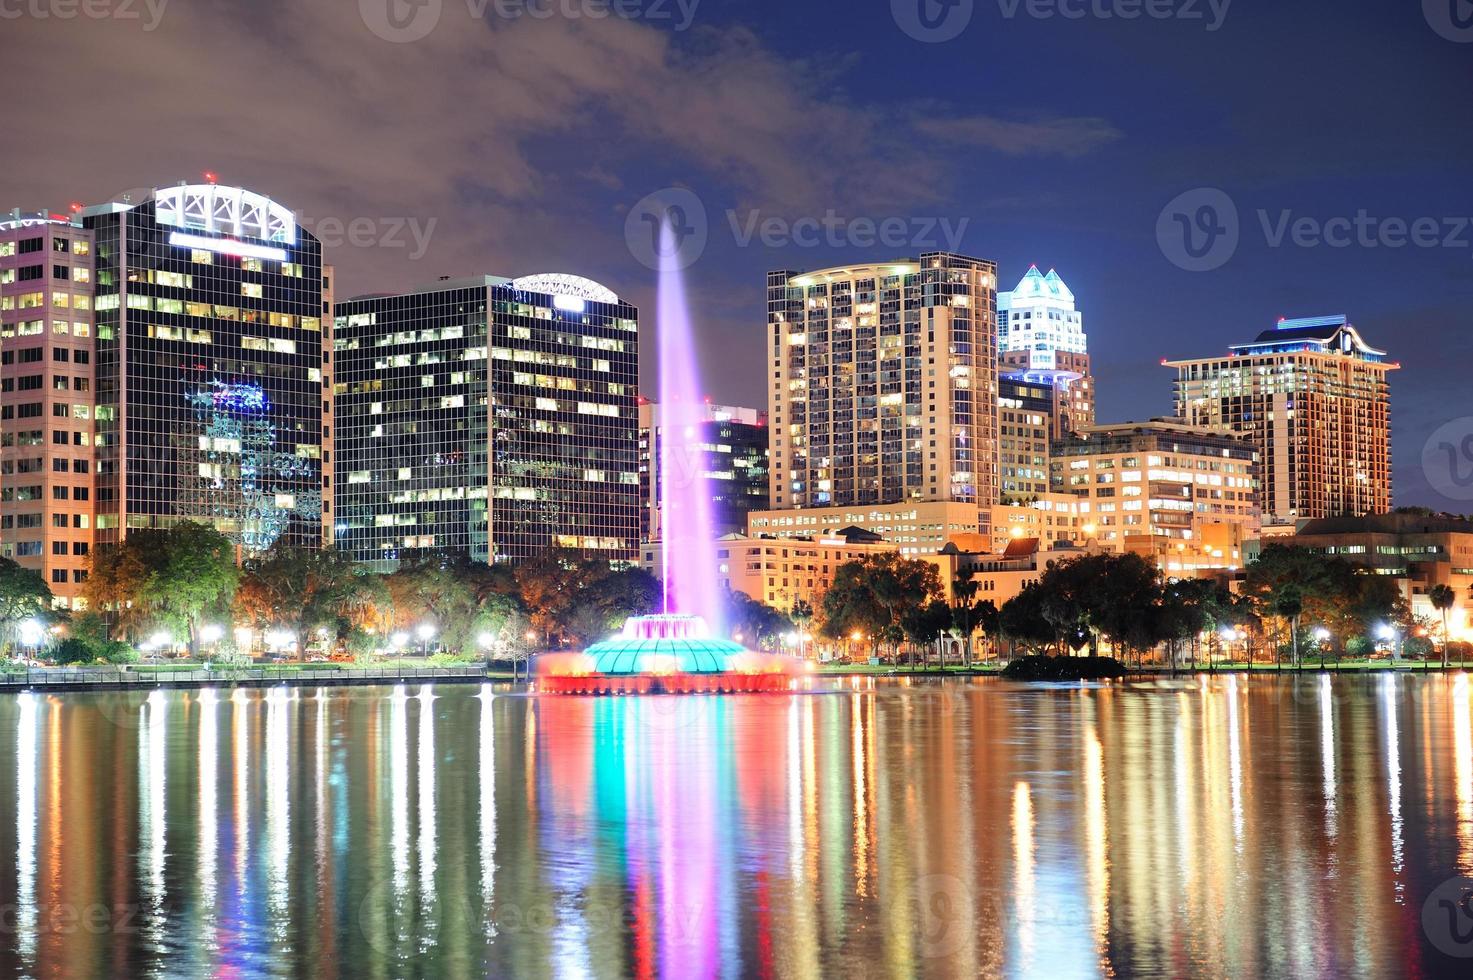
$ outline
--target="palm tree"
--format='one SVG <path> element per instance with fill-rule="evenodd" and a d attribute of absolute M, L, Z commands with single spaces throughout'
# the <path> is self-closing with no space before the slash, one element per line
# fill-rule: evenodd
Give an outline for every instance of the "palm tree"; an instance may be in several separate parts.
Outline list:
<path fill-rule="evenodd" d="M 1430 587 L 1428 591 L 1428 597 L 1433 608 L 1441 612 L 1442 617 L 1444 638 L 1443 647 L 1443 668 L 1448 667 L 1448 652 L 1449 632 L 1448 613 L 1456 601 L 1456 593 L 1448 584 L 1437 584 Z"/>
<path fill-rule="evenodd" d="M 961 568 L 955 574 L 952 587 L 959 626 L 964 635 L 964 666 L 970 668 L 972 661 L 972 637 L 976 623 L 973 614 L 975 610 L 975 599 L 981 584 L 974 580 L 974 570 L 970 568 Z"/>
<path fill-rule="evenodd" d="M 1291 660 L 1292 665 L 1297 667 L 1299 654 L 1298 643 L 1298 621 L 1303 609 L 1303 601 L 1302 594 L 1297 586 L 1289 584 L 1281 588 L 1273 602 L 1274 612 L 1289 621 Z"/>

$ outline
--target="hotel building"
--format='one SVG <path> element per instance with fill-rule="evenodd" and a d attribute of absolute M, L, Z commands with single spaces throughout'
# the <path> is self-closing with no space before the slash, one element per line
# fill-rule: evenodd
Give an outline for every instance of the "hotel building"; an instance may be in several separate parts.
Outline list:
<path fill-rule="evenodd" d="M 43 214 L 24 217 L 17 212 L 0 221 L 0 554 L 42 574 L 62 608 L 77 606 L 94 540 L 95 463 L 93 453 L 94 381 L 93 234 L 68 216 Z"/>
<path fill-rule="evenodd" d="M 1251 444 L 1226 430 L 1189 426 L 1174 418 L 1087 427 L 1054 447 L 1051 468 L 1055 490 L 1079 496 L 1080 533 L 1111 551 L 1140 553 L 1168 571 L 1242 567 L 1242 542 L 1257 535 L 1259 524 L 1255 476 L 1257 455 Z"/>
<path fill-rule="evenodd" d="M 954 536 L 966 534 L 989 534 L 990 530 L 975 504 L 946 501 L 933 501 L 856 507 L 799 508 L 753 512 L 748 518 L 748 533 L 752 536 L 830 537 L 849 527 L 861 528 L 877 535 L 904 555 L 913 556 L 936 553 Z M 982 510 L 990 521 L 991 507 Z"/>
<path fill-rule="evenodd" d="M 707 480 L 711 496 L 713 532 L 717 536 L 746 532 L 749 512 L 766 508 L 768 495 L 768 429 L 766 413 L 757 409 L 706 404 L 702 430 L 695 442 L 697 457 L 687 463 Z M 660 442 L 664 431 L 659 419 L 659 405 L 643 400 L 639 406 L 640 444 L 639 470 L 641 495 L 640 522 L 640 542 L 660 540 L 659 481 Z"/>
<path fill-rule="evenodd" d="M 997 294 L 1000 372 L 1005 376 L 1047 387 L 1053 404 L 1050 411 L 1054 438 L 1062 439 L 1065 435 L 1095 422 L 1095 390 L 1081 312 L 1077 310 L 1075 296 L 1054 269 L 1043 275 L 1036 265 L 1031 266 L 1014 290 Z"/>
<path fill-rule="evenodd" d="M 157 189 L 146 201 L 112 203 L 80 210 L 78 217 L 94 238 L 96 526 L 98 544 L 117 542 L 133 529 L 166 527 L 186 519 L 211 524 L 251 554 L 282 540 L 306 547 L 320 544 L 323 507 L 322 448 L 323 281 L 320 242 L 296 224 L 290 209 L 253 191 L 210 183 Z"/>
<path fill-rule="evenodd" d="M 1178 372 L 1175 387 L 1176 415 L 1187 424 L 1228 428 L 1248 438 L 1259 454 L 1259 501 L 1266 523 L 1289 524 L 1302 519 L 1381 513 L 1392 509 L 1392 492 L 1388 372 L 1400 366 L 1387 361 L 1385 352 L 1369 347 L 1343 315 L 1281 321 L 1251 343 L 1233 346 L 1226 356 L 1162 362 Z"/>
<path fill-rule="evenodd" d="M 334 541 L 356 559 L 387 571 L 418 550 L 464 550 L 478 561 L 521 560 L 555 545 L 620 562 L 637 558 L 640 501 L 637 342 L 637 311 L 599 283 L 569 275 L 536 275 L 513 280 L 489 276 L 443 281 L 402 294 L 355 297 L 334 305 Z"/>

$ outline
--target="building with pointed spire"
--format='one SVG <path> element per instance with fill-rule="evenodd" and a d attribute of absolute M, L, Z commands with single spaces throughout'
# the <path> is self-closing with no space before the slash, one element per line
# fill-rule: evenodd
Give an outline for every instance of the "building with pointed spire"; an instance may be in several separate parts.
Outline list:
<path fill-rule="evenodd" d="M 1074 295 L 1054 269 L 1045 274 L 1032 264 L 1013 291 L 998 293 L 999 367 L 1000 375 L 1051 388 L 1053 404 L 1051 418 L 1055 440 L 1095 423 L 1095 393 L 1081 311 L 1077 310 Z"/>

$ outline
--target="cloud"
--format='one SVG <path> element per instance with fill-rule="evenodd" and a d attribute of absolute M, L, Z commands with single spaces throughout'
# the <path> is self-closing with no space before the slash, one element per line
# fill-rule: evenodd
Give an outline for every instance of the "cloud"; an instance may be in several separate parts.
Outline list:
<path fill-rule="evenodd" d="M 916 124 L 920 131 L 943 141 L 989 149 L 1013 156 L 1052 156 L 1077 157 L 1094 151 L 1122 138 L 1123 134 L 1106 120 L 1095 117 L 1080 117 L 1017 121 L 982 115 L 947 119 L 928 119 Z"/>

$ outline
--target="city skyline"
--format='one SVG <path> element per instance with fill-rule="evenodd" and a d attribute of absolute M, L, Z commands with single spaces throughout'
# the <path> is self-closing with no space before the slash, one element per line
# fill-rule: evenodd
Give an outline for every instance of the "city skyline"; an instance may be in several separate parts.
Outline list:
<path fill-rule="evenodd" d="M 908 34 L 884 3 L 832 21 L 813 12 L 707 3 L 685 18 L 600 21 L 509 19 L 472 23 L 463 5 L 444 4 L 433 28 L 411 43 L 381 38 L 357 12 L 299 11 L 287 32 L 264 10 L 168 6 L 157 25 L 28 18 L 11 23 L 16 68 L 73 107 L 66 128 L 40 121 L 41 103 L 15 106 L 21 131 L 54 131 L 59 144 L 48 160 L 25 154 L 0 180 L 0 204 L 26 208 L 107 199 L 155 180 L 194 179 L 207 170 L 291 204 L 324 241 L 324 260 L 338 267 L 344 294 L 402 290 L 437 276 L 574 267 L 648 309 L 654 280 L 625 242 L 625 218 L 647 194 L 672 186 L 690 189 L 706 209 L 706 248 L 687 274 L 699 303 L 708 393 L 716 403 L 760 404 L 762 355 L 741 343 L 762 321 L 762 302 L 746 285 L 767 268 L 824 266 L 916 254 L 928 244 L 996 259 L 1001 282 L 1013 282 L 1033 262 L 1058 268 L 1088 308 L 1101 419 L 1151 418 L 1171 411 L 1170 381 L 1155 366 L 1160 359 L 1213 355 L 1266 321 L 1344 310 L 1373 342 L 1403 352 L 1393 418 L 1397 503 L 1455 507 L 1422 473 L 1421 447 L 1450 416 L 1457 383 L 1439 368 L 1469 350 L 1461 314 L 1473 292 L 1468 249 L 1455 246 L 1457 215 L 1473 214 L 1473 191 L 1457 172 L 1473 140 L 1457 97 L 1467 81 L 1466 48 L 1442 38 L 1416 5 L 1339 4 L 1331 18 L 1303 6 L 1268 11 L 1233 5 L 1220 21 L 1147 18 L 1081 24 L 977 7 L 956 38 L 935 44 Z M 1220 188 L 1237 209 L 1239 241 L 1230 261 L 1204 272 L 1188 272 L 1163 254 L 1156 225 L 1174 196 L 1200 188 Z M 1329 223 L 1365 213 L 1376 220 L 1433 218 L 1443 230 L 1437 246 L 1335 247 Z M 99 65 L 100 84 L 151 106 L 148 127 L 109 114 L 59 69 L 79 58 Z M 908 95 L 900 65 L 935 54 L 937 93 L 981 85 L 994 96 L 974 111 L 958 112 L 959 97 Z M 831 211 L 838 219 L 903 220 L 900 244 L 866 243 L 864 228 L 841 222 L 838 245 L 805 245 L 803 218 L 821 223 Z M 560 145 L 589 135 L 583 103 L 606 109 L 622 140 L 603 142 L 574 168 L 556 165 Z M 459 96 L 498 92 L 492 110 L 475 125 L 428 120 L 418 108 Z M 704 95 L 689 103 L 695 78 L 719 79 L 756 111 L 738 116 Z M 889 132 L 862 163 L 844 167 L 839 134 Z M 773 135 L 816 119 L 811 161 Z M 1244 65 L 1293 63 L 1298 97 L 1287 101 L 1276 76 Z M 189 90 L 165 89 L 151 66 L 164 61 L 196 80 Z M 100 173 L 85 146 L 94 136 L 110 140 L 117 164 Z M 1325 124 L 1303 127 L 1298 105 L 1314 104 Z M 1038 57 L 1072 66 L 1070 72 L 1032 72 Z M 1295 236 L 1288 228 L 1305 218 L 1325 236 Z M 256 100 L 283 107 L 262 127 Z M 378 134 L 397 126 L 407 138 L 388 148 Z M 292 106 L 301 91 L 317 93 L 310 111 Z M 596 79 L 559 66 L 597 64 Z M 1411 86 L 1425 95 L 1408 103 L 1392 94 Z M 1370 125 L 1382 135 L 1370 145 L 1356 137 Z M 1070 179 L 1083 166 L 1095 179 Z"/>

